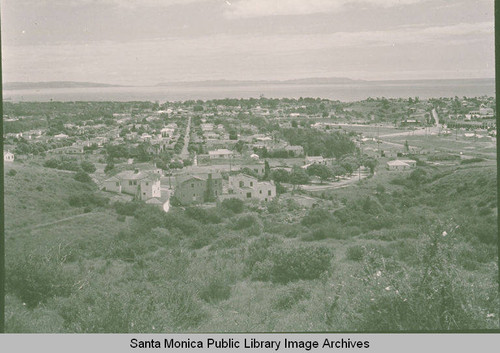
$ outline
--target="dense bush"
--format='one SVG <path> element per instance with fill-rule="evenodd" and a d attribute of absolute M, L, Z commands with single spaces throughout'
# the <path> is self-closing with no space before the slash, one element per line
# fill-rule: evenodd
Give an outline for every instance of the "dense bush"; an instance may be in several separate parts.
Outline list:
<path fill-rule="evenodd" d="M 351 246 L 347 249 L 346 254 L 347 259 L 355 261 L 360 261 L 363 259 L 365 252 L 364 248 L 362 246 L 358 245 L 355 245 Z"/>
<path fill-rule="evenodd" d="M 478 163 L 484 161 L 484 159 L 483 158 L 475 157 L 477 158 L 472 158 L 461 160 L 460 163 L 461 164 L 463 165 L 468 164 Z"/>
<path fill-rule="evenodd" d="M 120 215 L 129 216 L 133 216 L 140 205 L 138 202 L 122 202 L 118 201 L 113 204 L 113 206 L 116 212 Z"/>
<path fill-rule="evenodd" d="M 90 183 L 92 182 L 92 178 L 86 173 L 82 171 L 79 171 L 75 174 L 74 179 L 77 181 L 84 183 Z"/>
<path fill-rule="evenodd" d="M 70 206 L 77 207 L 83 207 L 91 205 L 102 207 L 106 206 L 109 203 L 109 199 L 105 197 L 90 193 L 85 193 L 83 194 L 73 195 L 69 197 L 68 201 Z"/>
<path fill-rule="evenodd" d="M 232 228 L 236 230 L 239 230 L 248 228 L 258 223 L 258 220 L 256 216 L 252 214 L 244 214 L 234 219 L 233 222 Z"/>
<path fill-rule="evenodd" d="M 362 292 L 370 293 L 370 300 L 363 300 L 358 310 L 362 313 L 359 323 L 359 329 L 380 331 L 391 330 L 424 330 L 428 331 L 443 330 L 467 330 L 483 327 L 488 324 L 484 318 L 486 312 L 497 312 L 498 308 L 494 301 L 494 297 L 484 303 L 479 290 L 468 283 L 451 260 L 451 244 L 448 239 L 439 235 L 431 238 L 424 248 L 417 264 L 411 267 L 402 266 L 398 264 L 390 265 L 392 261 L 370 256 L 366 259 L 365 268 L 367 275 L 364 281 L 365 287 Z M 483 309 L 479 309 L 478 303 L 483 304 Z"/>
<path fill-rule="evenodd" d="M 309 210 L 307 214 L 305 215 L 301 221 L 301 224 L 305 226 L 309 226 L 319 224 L 325 222 L 326 222 L 332 218 L 332 214 L 327 210 L 322 208 L 317 207 Z"/>
<path fill-rule="evenodd" d="M 9 176 L 15 176 L 17 173 L 18 172 L 14 169 L 12 169 L 8 171 L 7 174 Z"/>
<path fill-rule="evenodd" d="M 189 217 L 198 221 L 205 224 L 211 223 L 215 224 L 223 222 L 221 218 L 217 212 L 217 210 L 213 208 L 209 209 L 205 209 L 200 207 L 189 207 L 185 209 L 185 214 Z"/>
<path fill-rule="evenodd" d="M 200 298 L 209 303 L 217 303 L 230 297 L 231 289 L 230 285 L 225 282 L 223 278 L 210 278 L 207 283 L 202 287 L 199 294 Z"/>
<path fill-rule="evenodd" d="M 323 273 L 329 269 L 331 260 L 334 256 L 326 247 L 302 246 L 300 247 L 275 247 L 270 250 L 270 257 L 273 262 L 273 266 L 271 280 L 274 282 L 285 283 L 302 279 L 307 280 L 316 279 Z"/>
<path fill-rule="evenodd" d="M 44 166 L 50 168 L 58 169 L 60 170 L 79 171 L 80 167 L 78 163 L 75 158 L 65 159 L 57 159 L 53 158 L 48 160 L 44 162 Z"/>
<path fill-rule="evenodd" d="M 297 303 L 302 299 L 306 299 L 310 297 L 310 293 L 301 285 L 291 285 L 293 286 L 288 286 L 278 291 L 276 296 L 272 299 L 272 305 L 273 309 L 280 310 L 289 310 Z"/>
<path fill-rule="evenodd" d="M 63 272 L 62 265 L 54 259 L 46 258 L 40 256 L 30 255 L 26 257 L 16 258 L 13 263 L 8 264 L 9 271 L 7 271 L 6 282 L 6 286 L 7 292 L 13 293 L 23 301 L 30 309 L 55 296 L 69 296 L 73 283 L 70 277 Z"/>
<path fill-rule="evenodd" d="M 87 173 L 92 173 L 96 171 L 96 168 L 94 164 L 90 162 L 86 161 L 82 161 L 80 164 L 81 169 Z"/>
<path fill-rule="evenodd" d="M 244 207 L 244 203 L 242 200 L 234 198 L 230 198 L 222 201 L 221 206 L 237 214 L 241 213 L 243 211 Z"/>

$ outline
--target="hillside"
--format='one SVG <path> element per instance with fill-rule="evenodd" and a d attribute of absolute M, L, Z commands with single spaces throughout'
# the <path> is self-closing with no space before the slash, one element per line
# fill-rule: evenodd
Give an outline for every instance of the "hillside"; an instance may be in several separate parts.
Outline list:
<path fill-rule="evenodd" d="M 19 220 L 10 222 L 7 243 L 7 327 L 9 332 L 208 332 L 390 330 L 416 330 L 498 328 L 498 290 L 496 202 L 495 166 L 481 164 L 440 167 L 424 166 L 410 172 L 392 174 L 387 172 L 362 181 L 355 190 L 341 189 L 322 194 L 315 208 L 305 208 L 289 198 L 280 198 L 264 206 L 228 200 L 213 208 L 174 208 L 167 214 L 153 207 L 137 204 L 125 204 L 96 208 L 84 216 L 27 231 L 17 231 L 13 225 L 25 225 Z M 47 215 L 54 221 L 63 216 L 64 194 L 85 191 L 66 174 L 38 167 L 28 168 L 14 164 L 18 174 L 6 177 L 7 214 L 37 222 Z M 28 213 L 12 196 L 18 194 L 23 201 L 35 192 L 24 188 L 22 180 L 37 180 L 43 187 L 33 204 L 43 206 L 43 199 L 61 213 L 59 217 L 45 209 L 33 207 Z M 41 215 L 29 215 L 39 209 Z"/>

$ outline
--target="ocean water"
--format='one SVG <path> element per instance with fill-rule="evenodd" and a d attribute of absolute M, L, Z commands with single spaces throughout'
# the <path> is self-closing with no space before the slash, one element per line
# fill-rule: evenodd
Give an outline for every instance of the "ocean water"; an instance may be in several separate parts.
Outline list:
<path fill-rule="evenodd" d="M 154 101 L 163 102 L 167 101 L 202 100 L 231 98 L 258 98 L 262 96 L 269 98 L 289 98 L 310 97 L 337 100 L 345 102 L 363 100 L 370 97 L 402 98 L 417 97 L 423 99 L 432 98 L 461 96 L 474 97 L 495 95 L 495 79 L 471 79 L 469 80 L 432 80 L 410 81 L 375 81 L 347 84 L 281 84 L 226 86 L 195 87 L 189 86 L 177 86 L 165 87 L 161 86 L 141 87 L 60 88 L 54 89 L 3 90 L 4 99 L 12 101 Z"/>

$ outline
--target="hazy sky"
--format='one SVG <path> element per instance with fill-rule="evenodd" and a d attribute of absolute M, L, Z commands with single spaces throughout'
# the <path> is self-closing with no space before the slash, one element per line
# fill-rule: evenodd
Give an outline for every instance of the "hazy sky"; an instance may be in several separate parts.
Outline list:
<path fill-rule="evenodd" d="M 310 77 L 347 77 L 357 79 L 401 79 L 494 77 L 494 0 L 0 0 L 1 7 L 3 72 L 4 82 L 21 81 L 84 81 L 146 85 L 160 82 L 214 79 L 286 79 Z"/>

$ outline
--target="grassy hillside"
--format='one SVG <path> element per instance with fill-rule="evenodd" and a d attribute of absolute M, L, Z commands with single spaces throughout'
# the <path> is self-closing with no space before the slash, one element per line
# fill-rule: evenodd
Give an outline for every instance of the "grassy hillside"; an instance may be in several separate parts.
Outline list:
<path fill-rule="evenodd" d="M 420 168 L 404 174 L 383 172 L 353 187 L 322 193 L 315 208 L 304 208 L 291 199 L 276 200 L 266 205 L 225 202 L 212 209 L 193 208 L 173 210 L 166 214 L 155 208 L 141 205 L 95 207 L 85 214 L 82 207 L 68 206 L 67 195 L 77 192 L 99 193 L 75 182 L 69 174 L 44 169 L 13 167 L 19 171 L 11 180 L 6 175 L 6 194 L 30 196 L 21 180 L 45 181 L 34 202 L 39 205 L 52 200 L 46 210 L 32 216 L 19 201 L 7 202 L 6 214 L 17 216 L 7 225 L 11 235 L 7 240 L 7 294 L 6 319 L 8 332 L 58 332 L 307 331 L 374 330 L 444 330 L 498 328 L 498 307 L 496 168 L 479 164 Z M 83 214 L 69 220 L 23 231 L 30 223 L 61 219 L 71 212 Z M 50 180 L 58 179 L 57 187 L 52 188 Z M 51 192 L 61 196 L 51 198 Z"/>

